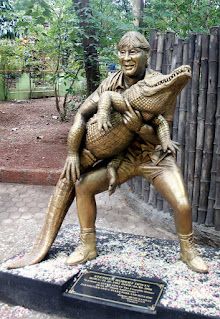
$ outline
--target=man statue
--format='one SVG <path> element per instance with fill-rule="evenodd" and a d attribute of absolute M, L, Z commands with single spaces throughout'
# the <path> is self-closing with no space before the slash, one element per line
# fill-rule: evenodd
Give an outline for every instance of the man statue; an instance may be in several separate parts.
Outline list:
<path fill-rule="evenodd" d="M 140 124 L 140 117 L 138 113 L 130 111 L 125 116 L 124 123 L 134 131 L 138 131 L 138 134 L 127 150 L 119 165 L 115 179 L 118 186 L 135 176 L 142 176 L 152 183 L 157 191 L 167 200 L 174 211 L 175 224 L 179 239 L 181 260 L 192 270 L 201 273 L 208 273 L 208 267 L 199 255 L 193 243 L 192 218 L 191 208 L 180 170 L 177 165 L 173 154 L 168 151 L 164 153 L 159 143 L 158 138 L 153 128 L 145 123 L 139 130 L 137 128 Z M 81 231 L 80 239 L 81 243 L 67 259 L 67 264 L 73 265 L 93 259 L 97 256 L 96 245 L 96 234 L 95 229 L 96 211 L 95 194 L 108 190 L 109 184 L 109 177 L 106 162 L 101 163 L 82 176 L 78 182 L 73 183 L 80 176 L 80 161 L 79 156 L 75 150 L 71 150 L 71 143 L 68 141 L 69 149 L 66 164 L 49 203 L 44 225 L 30 253 L 9 264 L 7 268 L 15 268 L 40 262 L 45 256 L 50 248 L 56 236 L 64 218 L 75 196 L 77 200 L 77 207 Z M 147 76 L 152 76 L 155 72 L 148 67 L 148 62 L 150 46 L 144 36 L 137 32 L 127 32 L 120 40 L 118 46 L 118 52 L 121 70 L 112 74 L 104 80 L 93 94 L 89 96 L 79 109 L 74 122 L 79 124 L 76 132 L 80 141 L 85 131 L 86 122 L 92 113 L 96 112 L 100 95 L 106 91 L 115 91 L 121 93 Z M 165 106 L 163 116 L 171 127 L 175 108 L 175 104 Z M 87 162 L 94 160 L 89 152 L 83 155 L 87 158 Z M 89 115 L 87 109 L 92 110 Z"/>

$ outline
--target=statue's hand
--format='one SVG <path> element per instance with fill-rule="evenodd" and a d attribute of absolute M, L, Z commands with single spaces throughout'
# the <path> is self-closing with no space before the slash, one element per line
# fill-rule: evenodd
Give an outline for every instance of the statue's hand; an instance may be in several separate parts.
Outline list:
<path fill-rule="evenodd" d="M 78 153 L 74 153 L 68 155 L 65 163 L 63 171 L 61 175 L 61 178 L 66 178 L 68 182 L 69 181 L 70 181 L 74 183 L 76 182 L 76 180 L 80 178 L 80 164 L 79 155 Z"/>
<path fill-rule="evenodd" d="M 143 124 L 142 117 L 139 111 L 131 109 L 130 111 L 126 111 L 123 116 L 123 121 L 126 126 L 130 131 L 134 132 L 138 132 Z"/>
<path fill-rule="evenodd" d="M 98 129 L 100 132 L 103 128 L 106 133 L 112 126 L 112 124 L 111 124 L 109 115 L 100 113 L 98 112 L 90 122 L 90 124 L 92 124 L 97 123 Z"/>
<path fill-rule="evenodd" d="M 110 196 L 115 192 L 117 185 L 116 181 L 117 177 L 117 174 L 115 168 L 111 166 L 108 166 L 107 171 L 108 171 L 109 185 L 108 192 L 109 190 L 109 196 Z"/>
<path fill-rule="evenodd" d="M 176 156 L 176 152 L 179 151 L 179 143 L 175 142 L 171 140 L 167 141 L 162 143 L 162 148 L 164 152 L 168 151 L 168 152 L 172 153 L 173 156 Z"/>

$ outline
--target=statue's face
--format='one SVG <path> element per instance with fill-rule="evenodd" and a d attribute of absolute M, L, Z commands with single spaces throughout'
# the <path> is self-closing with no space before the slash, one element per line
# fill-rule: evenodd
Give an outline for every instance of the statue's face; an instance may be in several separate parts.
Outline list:
<path fill-rule="evenodd" d="M 121 68 L 123 72 L 126 76 L 134 78 L 134 77 L 138 77 L 139 78 L 143 76 L 147 63 L 148 57 L 146 51 L 145 51 L 140 48 L 128 47 L 124 46 L 124 47 L 120 49 L 118 53 L 119 59 L 120 65 L 121 63 Z"/>

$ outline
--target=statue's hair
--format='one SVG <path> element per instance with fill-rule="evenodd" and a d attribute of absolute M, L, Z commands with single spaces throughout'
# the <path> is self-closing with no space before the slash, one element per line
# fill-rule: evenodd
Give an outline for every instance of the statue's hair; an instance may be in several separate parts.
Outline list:
<path fill-rule="evenodd" d="M 126 33 L 125 33 L 120 40 L 117 46 L 118 51 L 119 50 L 124 47 L 127 47 L 132 48 L 132 47 L 136 48 L 140 48 L 148 52 L 150 51 L 150 47 L 149 43 L 144 36 L 140 33 L 136 31 L 130 31 Z"/>

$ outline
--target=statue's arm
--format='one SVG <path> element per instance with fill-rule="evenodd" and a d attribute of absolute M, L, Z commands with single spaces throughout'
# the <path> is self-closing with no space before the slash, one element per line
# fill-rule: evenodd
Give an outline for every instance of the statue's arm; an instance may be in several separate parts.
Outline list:
<path fill-rule="evenodd" d="M 67 143 L 68 149 L 68 155 L 72 155 L 79 151 L 80 145 L 86 129 L 86 124 L 88 120 L 97 110 L 97 103 L 90 97 L 86 99 L 86 100 L 80 107 L 77 112 L 75 117 L 74 122 L 69 132 L 68 137 Z"/>
<path fill-rule="evenodd" d="M 68 153 L 64 168 L 61 177 L 64 178 L 64 177 L 68 180 L 74 182 L 80 177 L 80 169 L 79 150 L 81 145 L 82 139 L 85 133 L 86 127 L 86 123 L 91 116 L 96 112 L 97 108 L 97 103 L 92 99 L 92 95 L 82 104 L 77 112 L 75 117 L 74 122 L 69 132 L 67 141 Z"/>

